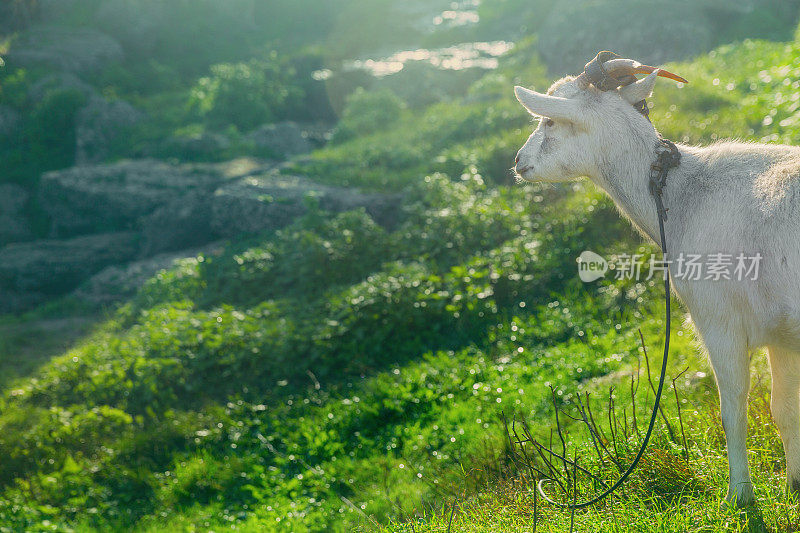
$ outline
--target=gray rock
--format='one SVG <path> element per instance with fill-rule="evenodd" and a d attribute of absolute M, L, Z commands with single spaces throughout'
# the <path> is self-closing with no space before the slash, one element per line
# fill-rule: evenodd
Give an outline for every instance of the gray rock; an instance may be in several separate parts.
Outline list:
<path fill-rule="evenodd" d="M 99 162 L 108 157 L 112 145 L 142 118 L 142 114 L 127 102 L 119 100 L 109 101 L 100 97 L 92 97 L 86 106 L 80 109 L 76 115 L 76 164 L 81 165 Z"/>
<path fill-rule="evenodd" d="M 146 257 L 159 253 L 193 247 L 209 242 L 213 237 L 211 225 L 211 195 L 204 191 L 194 191 L 175 198 L 155 211 L 144 219 L 142 228 L 144 241 L 142 247 L 142 255 Z"/>
<path fill-rule="evenodd" d="M 310 143 L 313 148 L 318 148 L 327 144 L 333 138 L 334 125 L 323 123 L 301 123 L 300 126 L 303 131 L 303 135 Z"/>
<path fill-rule="evenodd" d="M 29 195 L 26 189 L 18 185 L 12 184 L 0 184 L 0 214 L 9 214 L 13 215 L 21 212 L 25 205 L 29 199 Z"/>
<path fill-rule="evenodd" d="M 26 243 L 8 245 L 0 251 L 0 287 L 12 293 L 24 294 L 28 293 L 52 295 L 62 294 L 76 287 L 79 283 L 108 265 L 129 261 L 135 257 L 138 251 L 139 236 L 132 232 L 121 232 L 94 235 L 65 240 L 42 240 Z"/>
<path fill-rule="evenodd" d="M 41 293 L 12 291 L 0 286 L 0 315 L 9 313 L 13 313 L 32 308 L 44 302 L 48 299 L 48 295 Z"/>
<path fill-rule="evenodd" d="M 320 208 L 327 211 L 336 212 L 362 207 L 379 223 L 386 226 L 393 225 L 399 214 L 399 198 L 395 196 L 363 193 L 356 190 L 324 186 L 301 177 L 281 175 L 276 169 L 263 174 L 245 177 L 219 188 L 214 194 L 211 210 L 211 225 L 214 232 L 221 237 L 229 237 L 244 233 L 256 233 L 285 227 L 307 211 L 307 197 L 314 197 L 319 203 Z"/>
<path fill-rule="evenodd" d="M 53 91 L 73 90 L 82 94 L 88 99 L 94 97 L 96 93 L 95 89 L 90 85 L 79 78 L 76 75 L 69 72 L 57 72 L 48 75 L 35 82 L 30 88 L 28 95 L 33 102 L 39 102 L 44 99 L 48 92 Z"/>
<path fill-rule="evenodd" d="M 205 132 L 198 135 L 175 137 L 166 141 L 163 145 L 164 150 L 170 155 L 189 160 L 206 160 L 219 154 L 230 148 L 231 144 L 229 139 L 225 135 Z"/>
<path fill-rule="evenodd" d="M 11 184 L 0 184 L 0 245 L 15 242 L 30 240 L 32 237 L 32 231 L 29 220 L 24 212 L 29 198 L 27 190 L 17 185 Z"/>
<path fill-rule="evenodd" d="M 108 35 L 90 28 L 70 28 L 52 25 L 54 26 L 41 26 L 28 30 L 13 40 L 7 58 L 11 64 L 27 67 L 41 65 L 60 70 L 79 73 L 94 72 L 110 64 L 124 59 L 121 45 Z"/>
<path fill-rule="evenodd" d="M 91 9 L 91 4 L 85 0 L 37 0 L 39 17 L 43 22 L 57 24 L 62 21 L 65 16 L 74 15 L 76 9 L 82 4 L 82 11 L 86 13 L 87 9 Z"/>
<path fill-rule="evenodd" d="M 173 2 L 130 0 L 104 0 L 98 8 L 95 17 L 96 22 L 99 28 L 118 39 L 129 54 L 136 57 L 150 57 L 156 50 L 159 43 L 170 30 L 168 26 L 172 21 L 169 15 Z M 208 4 L 203 7 L 207 8 Z"/>
<path fill-rule="evenodd" d="M 207 31 L 220 36 L 227 35 L 231 28 L 236 28 L 242 37 L 253 34 L 259 30 L 253 19 L 253 0 L 170 1 L 160 0 L 101 0 L 95 14 L 94 25 L 121 42 L 129 57 L 146 58 L 157 56 L 162 60 L 165 53 L 169 56 L 163 63 L 170 64 L 180 50 L 182 42 L 187 49 L 182 55 L 188 55 L 190 47 L 198 45 L 193 41 L 198 22 L 196 12 L 200 9 L 208 25 Z M 211 57 L 214 63 L 225 61 L 227 56 L 216 50 L 204 50 L 203 57 Z"/>
<path fill-rule="evenodd" d="M 170 268 L 179 260 L 196 258 L 200 254 L 210 254 L 217 253 L 221 246 L 212 244 L 203 247 L 162 254 L 122 265 L 114 265 L 105 268 L 81 284 L 72 294 L 77 298 L 94 305 L 108 305 L 132 297 L 150 279 L 162 270 Z"/>
<path fill-rule="evenodd" d="M 12 135 L 17 132 L 21 116 L 15 109 L 5 105 L 0 105 L 0 137 L 6 137 Z"/>
<path fill-rule="evenodd" d="M 225 177 L 217 168 L 209 165 L 171 165 L 153 160 L 135 160 L 106 165 L 81 166 L 70 169 L 45 173 L 40 180 L 39 201 L 51 219 L 51 235 L 56 238 L 96 232 L 140 228 L 142 218 L 176 198 L 195 190 L 207 190 L 210 194 Z"/>
<path fill-rule="evenodd" d="M 557 9 L 552 9 L 540 30 L 537 47 L 544 61 L 554 75 L 577 74 L 599 50 L 610 50 L 648 64 L 659 65 L 666 61 L 694 56 L 698 53 L 709 49 L 713 43 L 712 25 L 704 9 L 703 2 L 679 2 L 671 3 L 635 0 L 598 0 L 590 3 L 577 0 L 568 0 L 559 3 Z M 643 31 L 640 24 L 630 21 L 657 20 L 660 31 Z M 575 38 L 576 33 L 581 35 L 580 39 Z"/>
<path fill-rule="evenodd" d="M 279 123 L 264 125 L 249 133 L 246 138 L 259 150 L 268 152 L 272 156 L 284 158 L 295 155 L 308 153 L 313 147 L 308 138 L 308 133 L 296 123 L 287 121 Z"/>

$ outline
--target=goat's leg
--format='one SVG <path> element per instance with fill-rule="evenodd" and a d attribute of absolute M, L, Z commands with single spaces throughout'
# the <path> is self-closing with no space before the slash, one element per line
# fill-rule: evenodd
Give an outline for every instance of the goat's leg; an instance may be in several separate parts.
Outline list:
<path fill-rule="evenodd" d="M 750 384 L 749 360 L 745 344 L 727 336 L 727 332 L 723 328 L 719 333 L 703 336 L 714 372 L 719 392 L 721 418 L 726 437 L 729 466 L 729 485 L 726 501 L 740 507 L 751 505 L 755 500 L 747 460 L 746 438 L 747 434 L 747 402 Z"/>
<path fill-rule="evenodd" d="M 789 491 L 800 493 L 800 354 L 773 346 L 768 346 L 768 354 L 772 378 L 771 410 L 783 443 L 787 467 L 787 486 Z"/>

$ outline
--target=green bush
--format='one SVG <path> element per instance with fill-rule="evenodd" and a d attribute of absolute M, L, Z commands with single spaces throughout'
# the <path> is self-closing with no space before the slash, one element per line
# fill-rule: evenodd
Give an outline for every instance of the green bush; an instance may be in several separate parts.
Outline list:
<path fill-rule="evenodd" d="M 334 141 L 339 142 L 359 136 L 367 135 L 389 127 L 396 123 L 404 106 L 403 102 L 391 91 L 387 89 L 369 92 L 359 87 L 349 97 L 341 118 L 334 135 Z"/>
<path fill-rule="evenodd" d="M 341 213 L 329 219 L 310 216 L 289 228 L 280 231 L 271 239 L 253 246 L 235 247 L 218 257 L 207 258 L 200 266 L 200 275 L 206 279 L 207 294 L 212 295 L 214 303 L 233 303 L 241 305 L 252 305 L 265 300 L 289 296 L 316 297 L 341 285 L 359 281 L 386 261 L 390 253 L 385 232 L 363 210 Z"/>
<path fill-rule="evenodd" d="M 225 63 L 211 66 L 210 75 L 199 79 L 192 90 L 189 104 L 199 115 L 205 119 L 210 127 L 221 129 L 232 124 L 243 131 L 284 117 L 284 111 L 289 106 L 296 105 L 296 101 L 303 98 L 301 90 L 294 84 L 294 70 L 278 58 L 277 52 L 272 51 L 265 59 L 256 59 L 240 63 Z"/>
<path fill-rule="evenodd" d="M 27 69 L 18 68 L 8 71 L 0 70 L 3 78 L 0 82 L 0 104 L 8 106 L 16 110 L 21 118 L 14 130 L 0 142 L 0 157 L 3 161 L 4 170 L 0 180 L 16 182 L 25 185 L 34 186 L 42 172 L 72 165 L 75 157 L 76 145 L 75 119 L 77 111 L 85 105 L 87 97 L 79 90 L 64 88 L 51 88 L 45 91 L 43 97 L 37 101 L 31 101 L 29 97 L 31 86 L 36 79 Z"/>
<path fill-rule="evenodd" d="M 71 166 L 75 162 L 76 144 L 75 120 L 77 111 L 86 104 L 86 96 L 79 91 L 67 89 L 59 89 L 47 92 L 43 99 L 35 105 L 30 112 L 24 114 L 18 133 L 5 142 L 0 151 L 4 157 L 6 169 L 2 179 L 29 185 L 35 184 L 40 174 L 46 171 Z"/>
<path fill-rule="evenodd" d="M 649 344 L 663 339 L 660 284 L 610 279 L 584 284 L 576 276 L 575 257 L 584 250 L 632 252 L 641 242 L 602 194 L 580 185 L 498 187 L 529 127 L 529 119 L 508 88 L 517 83 L 546 85 L 530 39 L 502 60 L 503 67 L 468 87 L 465 98 L 446 99 L 423 110 L 406 108 L 389 92 L 356 93 L 342 121 L 352 132 L 286 172 L 304 172 L 321 181 L 400 191 L 402 218 L 393 229 L 380 228 L 363 209 L 332 215 L 315 209 L 286 229 L 219 245 L 212 252 L 181 261 L 151 278 L 135 298 L 69 351 L 43 364 L 31 377 L 15 379 L 0 398 L 0 530 L 239 530 L 350 531 L 403 519 L 421 505 L 429 512 L 456 493 L 470 495 L 511 477 L 501 418 L 526 417 L 535 433 L 547 436 L 552 389 L 557 405 L 573 410 L 577 393 L 615 388 L 618 409 L 629 408 L 627 371 L 639 368 L 638 327 Z M 797 44 L 746 41 L 687 64 L 667 67 L 692 79 L 691 91 L 662 81 L 653 100 L 653 122 L 671 138 L 707 141 L 719 134 L 788 141 L 798 137 Z M 235 101 L 273 71 L 250 62 L 215 68 L 188 110 L 183 88 L 169 85 L 170 69 L 163 70 L 164 93 L 146 96 L 146 88 L 111 71 L 108 82 L 141 94 L 154 119 L 148 141 L 168 132 L 199 133 L 231 122 L 252 103 Z M 47 127 L 63 134 L 80 102 L 67 93 L 53 93 L 24 119 L 24 132 L 35 131 L 41 145 L 59 147 Z M 673 335 L 671 377 L 688 364 L 708 372 L 686 377 L 692 400 L 702 399 L 714 382 L 710 372 L 695 357 L 687 332 L 678 328 Z M 703 461 L 703 476 L 725 476 L 720 427 L 712 422 L 701 426 L 716 442 L 688 452 Z M 682 494 L 683 501 L 718 513 L 715 495 Z M 781 442 L 773 436 L 762 485 L 770 485 Z M 25 92 L 11 85 L 4 102 L 21 110 Z M 412 527 L 432 531 L 439 517 L 427 515 Z M 669 471 L 646 457 L 642 473 Z M 33 144 L 16 151 L 30 164 Z M 668 483 L 642 493 L 660 498 Z M 529 500 L 513 503 L 530 516 Z M 658 504 L 645 507 L 649 513 L 665 515 Z M 558 515 L 542 510 L 543 521 Z"/>
<path fill-rule="evenodd" d="M 799 42 L 783 43 L 747 40 L 739 44 L 722 46 L 694 62 L 677 64 L 670 69 L 680 73 L 690 81 L 690 85 L 682 86 L 666 83 L 657 86 L 652 100 L 654 104 L 652 117 L 661 132 L 677 141 L 693 143 L 706 143 L 725 138 L 794 144 L 800 139 L 800 122 L 797 118 L 800 94 L 796 77 L 800 70 L 797 66 L 796 59 L 800 46 Z"/>

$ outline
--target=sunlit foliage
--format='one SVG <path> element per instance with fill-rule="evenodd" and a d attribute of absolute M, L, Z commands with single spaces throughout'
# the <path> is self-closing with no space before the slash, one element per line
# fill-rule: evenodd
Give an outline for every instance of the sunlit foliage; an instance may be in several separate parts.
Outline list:
<path fill-rule="evenodd" d="M 386 19 L 406 4 L 381 0 L 368 11 L 357 1 L 203 2 L 114 1 L 95 22 L 125 45 L 127 59 L 90 77 L 103 96 L 127 98 L 149 116 L 112 157 L 134 157 L 156 144 L 160 158 L 186 156 L 161 144 L 176 135 L 223 131 L 234 146 L 207 159 L 253 154 L 241 136 L 261 123 L 282 119 L 335 121 L 332 143 L 283 168 L 325 184 L 395 193 L 401 214 L 395 226 L 382 227 L 362 209 L 333 215 L 314 207 L 287 229 L 223 243 L 218 250 L 184 259 L 150 279 L 131 300 L 106 314 L 101 324 L 66 352 L 7 384 L 0 397 L 0 530 L 142 530 L 351 531 L 357 529 L 447 531 L 450 514 L 441 510 L 459 500 L 452 530 L 518 530 L 530 526 L 531 502 L 508 469 L 502 415 L 527 418 L 541 437 L 550 434 L 551 386 L 558 405 L 570 410 L 579 392 L 606 392 L 613 383 L 623 404 L 628 375 L 641 366 L 638 327 L 653 355 L 663 338 L 659 283 L 610 279 L 583 285 L 575 275 L 575 258 L 581 251 L 653 253 L 620 218 L 610 202 L 589 186 L 512 185 L 513 155 L 533 125 L 509 89 L 517 83 L 544 90 L 550 81 L 535 35 L 550 15 L 550 4 L 512 0 L 466 5 L 484 23 L 426 32 L 409 16 L 393 26 Z M 770 142 L 797 142 L 800 97 L 798 43 L 745 40 L 669 67 L 691 80 L 684 88 L 660 82 L 652 99 L 654 124 L 669 138 L 689 142 L 709 142 L 731 136 Z M 605 508 L 577 516 L 581 530 L 626 523 L 635 531 L 744 528 L 750 519 L 719 511 L 717 488 L 726 475 L 723 434 L 713 412 L 713 380 L 684 328 L 675 327 L 671 375 L 693 365 L 683 384 L 691 454 L 688 461 L 659 426 L 654 450 L 617 515 Z M 40 171 L 72 164 L 74 113 L 84 103 L 80 93 L 54 89 L 35 102 L 26 96 L 44 74 L 8 65 L 0 101 L 23 114 L 20 130 L 0 147 L 7 169 L 1 178 L 33 185 Z M 405 78 L 377 80 L 360 71 L 324 79 L 328 61 L 356 58 L 363 42 L 435 47 L 453 38 L 515 39 L 494 70 L 451 73 L 409 66 Z M 757 429 L 754 473 L 769 528 L 782 527 L 780 442 L 770 422 L 760 383 L 751 416 Z M 784 7 L 762 2 L 742 20 L 771 22 Z M 541 518 L 556 530 L 568 529 L 571 515 L 546 508 Z M 679 485 L 698 488 L 677 504 L 663 495 Z M 747 29 L 726 21 L 726 35 L 737 40 Z M 146 9 L 154 10 L 147 28 L 132 25 Z M 757 36 L 776 37 L 760 23 Z M 69 24 L 85 24 L 74 12 Z M 795 23 L 787 16 L 779 33 Z"/>

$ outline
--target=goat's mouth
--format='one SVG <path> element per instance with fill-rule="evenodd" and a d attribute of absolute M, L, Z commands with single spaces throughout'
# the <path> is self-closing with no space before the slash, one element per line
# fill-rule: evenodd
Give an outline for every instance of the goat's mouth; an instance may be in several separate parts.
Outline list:
<path fill-rule="evenodd" d="M 525 174 L 529 174 L 533 167 L 531 164 L 526 166 L 516 166 L 514 169 L 515 174 L 519 177 L 529 181 L 533 179 Z"/>

